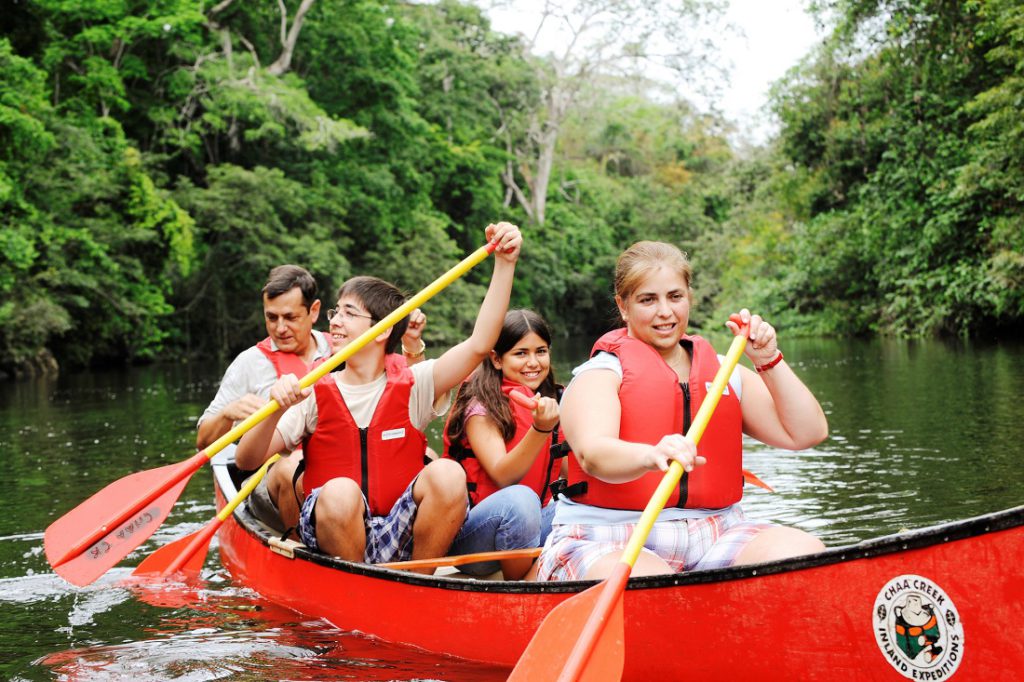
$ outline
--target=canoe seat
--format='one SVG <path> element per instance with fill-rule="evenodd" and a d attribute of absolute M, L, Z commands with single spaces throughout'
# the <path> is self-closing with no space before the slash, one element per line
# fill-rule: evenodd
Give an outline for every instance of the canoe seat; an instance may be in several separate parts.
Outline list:
<path fill-rule="evenodd" d="M 288 558 L 294 558 L 294 549 L 306 547 L 303 543 L 290 539 L 283 540 L 275 536 L 271 536 L 269 540 L 269 548 L 274 552 Z"/>

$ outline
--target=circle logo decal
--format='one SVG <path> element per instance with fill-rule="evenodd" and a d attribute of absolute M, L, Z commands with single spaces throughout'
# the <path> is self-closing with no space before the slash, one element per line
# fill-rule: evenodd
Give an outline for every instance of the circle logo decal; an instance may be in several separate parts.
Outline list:
<path fill-rule="evenodd" d="M 908 679 L 921 680 L 946 680 L 954 674 L 963 659 L 964 651 L 964 632 L 958 611 L 950 598 L 936 583 L 922 576 L 908 574 L 893 578 L 879 592 L 873 607 L 874 636 L 882 654 L 892 667 Z"/>

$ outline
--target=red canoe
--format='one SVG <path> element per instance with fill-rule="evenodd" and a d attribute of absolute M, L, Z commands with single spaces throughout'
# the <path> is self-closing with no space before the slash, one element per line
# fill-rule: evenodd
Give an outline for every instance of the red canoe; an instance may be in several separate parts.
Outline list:
<path fill-rule="evenodd" d="M 1020 572 L 1024 562 L 1024 506 L 1002 512 L 831 549 L 816 555 L 752 566 L 632 579 L 624 596 L 627 680 L 926 680 L 1017 680 L 1024 676 L 1024 638 L 1016 636 L 1013 624 L 1024 601 Z M 344 561 L 312 552 L 294 542 L 280 543 L 241 506 L 220 530 L 221 561 L 236 579 L 270 600 L 310 616 L 324 618 L 343 630 L 366 632 L 387 641 L 511 668 L 550 609 L 593 582 L 533 583 L 425 576 Z M 235 494 L 229 465 L 220 457 L 214 467 L 218 509 Z"/>

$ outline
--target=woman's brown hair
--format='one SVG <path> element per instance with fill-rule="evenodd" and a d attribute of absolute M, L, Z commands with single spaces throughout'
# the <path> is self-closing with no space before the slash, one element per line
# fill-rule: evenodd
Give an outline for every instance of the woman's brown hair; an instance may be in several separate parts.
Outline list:
<path fill-rule="evenodd" d="M 620 306 L 624 305 L 643 280 L 653 271 L 660 267 L 665 267 L 680 275 L 689 290 L 691 284 L 692 270 L 686 255 L 677 247 L 669 243 L 650 241 L 639 241 L 627 248 L 617 259 L 614 277 L 614 286 L 616 298 Z"/>

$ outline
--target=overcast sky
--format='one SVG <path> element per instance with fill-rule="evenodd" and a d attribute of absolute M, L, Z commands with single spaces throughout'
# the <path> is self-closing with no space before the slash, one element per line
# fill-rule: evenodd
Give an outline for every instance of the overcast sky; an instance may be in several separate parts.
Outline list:
<path fill-rule="evenodd" d="M 740 126 L 741 131 L 748 132 L 753 141 L 762 141 L 769 131 L 766 121 L 760 121 L 762 107 L 766 104 L 769 86 L 801 59 L 824 36 L 817 34 L 812 18 L 803 11 L 804 0 L 731 0 L 728 18 L 745 32 L 746 39 L 737 37 L 724 41 L 723 50 L 734 64 L 730 87 L 720 104 L 723 111 Z"/>
<path fill-rule="evenodd" d="M 724 35 L 716 39 L 724 55 L 733 65 L 730 85 L 718 105 L 728 118 L 736 122 L 741 137 L 753 142 L 762 142 L 774 130 L 763 110 L 771 83 L 782 76 L 823 37 L 817 33 L 812 19 L 803 9 L 806 0 L 731 0 L 726 20 L 742 29 L 746 36 Z M 514 4 L 516 10 L 489 10 L 494 30 L 510 33 L 528 33 L 538 25 L 536 15 L 531 15 L 529 7 L 542 5 L 541 0 L 517 0 Z"/>

